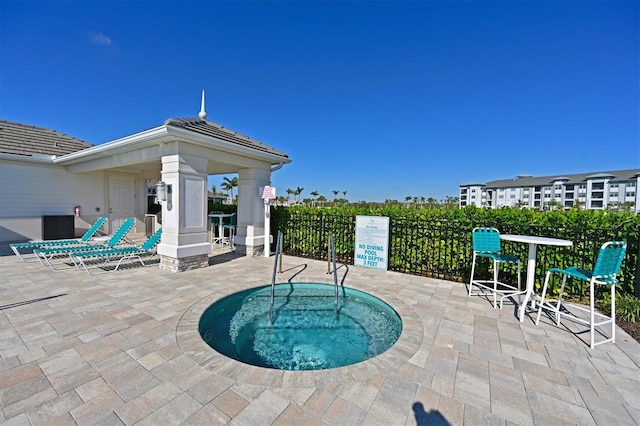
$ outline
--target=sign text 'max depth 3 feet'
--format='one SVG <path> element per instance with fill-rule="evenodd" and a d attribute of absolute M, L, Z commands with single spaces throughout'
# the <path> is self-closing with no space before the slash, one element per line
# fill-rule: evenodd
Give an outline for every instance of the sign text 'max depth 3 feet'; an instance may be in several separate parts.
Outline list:
<path fill-rule="evenodd" d="M 388 217 L 363 216 L 356 216 L 356 234 L 354 264 L 357 266 L 362 266 L 379 269 L 387 270 L 388 266 L 389 219 Z"/>

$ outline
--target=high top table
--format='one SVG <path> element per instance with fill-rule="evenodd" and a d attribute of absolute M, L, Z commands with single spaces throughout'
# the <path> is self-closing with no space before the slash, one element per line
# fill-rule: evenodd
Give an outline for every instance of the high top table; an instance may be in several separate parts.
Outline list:
<path fill-rule="evenodd" d="M 524 317 L 525 309 L 529 300 L 533 301 L 534 286 L 536 267 L 536 263 L 537 245 L 547 245 L 568 247 L 573 245 L 572 241 L 554 238 L 534 236 L 523 235 L 501 234 L 500 237 L 503 240 L 530 244 L 529 246 L 527 265 L 526 288 L 525 298 L 519 309 L 519 318 L 520 322 L 524 322 Z"/>

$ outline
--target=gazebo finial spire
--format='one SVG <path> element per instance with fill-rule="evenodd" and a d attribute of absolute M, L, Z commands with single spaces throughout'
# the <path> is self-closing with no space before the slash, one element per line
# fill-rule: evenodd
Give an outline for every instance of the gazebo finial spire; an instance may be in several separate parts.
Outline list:
<path fill-rule="evenodd" d="M 207 116 L 207 114 L 205 110 L 205 92 L 206 91 L 202 90 L 201 109 L 199 113 L 199 117 L 204 120 L 206 120 Z"/>

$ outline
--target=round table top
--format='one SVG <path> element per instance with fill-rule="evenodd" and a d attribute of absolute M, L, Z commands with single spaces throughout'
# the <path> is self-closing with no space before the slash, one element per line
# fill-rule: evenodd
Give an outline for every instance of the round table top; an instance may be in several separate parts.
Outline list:
<path fill-rule="evenodd" d="M 501 239 L 509 241 L 526 243 L 533 244 L 543 245 L 566 246 L 572 246 L 573 242 L 569 240 L 560 239 L 547 237 L 534 236 L 524 235 L 502 234 L 500 236 Z"/>

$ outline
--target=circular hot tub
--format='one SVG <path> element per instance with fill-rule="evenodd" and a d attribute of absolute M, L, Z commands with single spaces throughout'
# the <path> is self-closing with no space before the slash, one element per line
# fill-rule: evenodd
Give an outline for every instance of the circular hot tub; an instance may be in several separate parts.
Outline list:
<path fill-rule="evenodd" d="M 334 285 L 314 283 L 287 283 L 275 285 L 272 306 L 270 285 L 251 289 L 232 294 L 215 302 L 204 311 L 199 322 L 199 333 L 208 345 L 223 355 L 250 365 L 283 370 L 317 370 L 333 368 L 354 364 L 374 357 L 389 349 L 398 339 L 402 330 L 402 321 L 396 311 L 383 301 L 369 294 L 353 289 L 340 287 L 337 298 Z"/>

